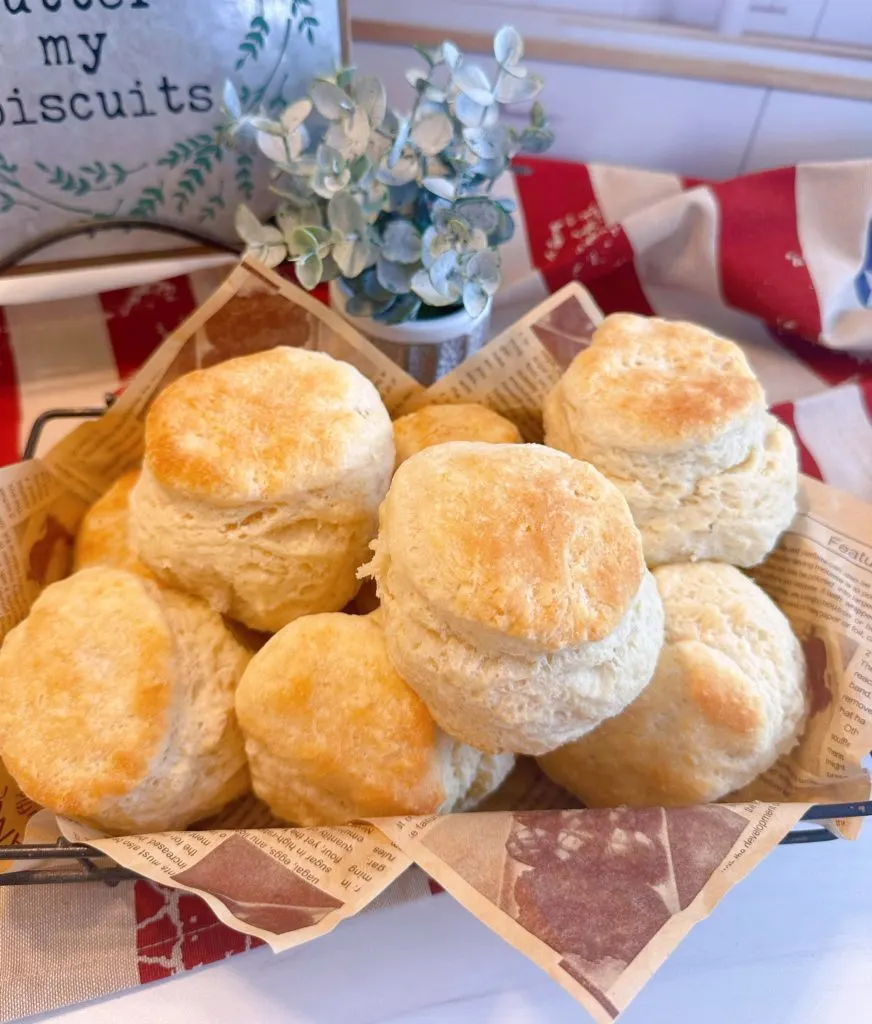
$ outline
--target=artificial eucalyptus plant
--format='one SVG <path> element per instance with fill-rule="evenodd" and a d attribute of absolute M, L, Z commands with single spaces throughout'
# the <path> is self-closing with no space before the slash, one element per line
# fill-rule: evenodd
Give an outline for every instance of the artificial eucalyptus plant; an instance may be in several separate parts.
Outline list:
<path fill-rule="evenodd" d="M 511 201 L 491 197 L 494 184 L 517 152 L 542 153 L 554 142 L 541 106 L 534 101 L 544 82 L 521 64 L 524 43 L 515 28 L 503 27 L 494 36 L 494 53 L 498 67 L 493 80 L 448 40 L 435 49 L 415 48 L 427 65 L 406 72 L 416 95 L 409 115 L 388 110 L 385 86 L 376 78 L 343 68 L 331 79 L 314 80 L 308 96 L 289 105 L 277 120 L 243 109 L 231 83 L 224 88 L 230 138 L 253 129 L 260 149 L 273 162 L 271 190 L 282 199 L 273 217 L 265 224 L 245 205 L 239 207 L 235 226 L 250 250 L 269 266 L 292 260 L 300 283 L 307 289 L 340 276 L 349 290 L 348 312 L 393 324 L 434 314 L 434 307 L 464 307 L 472 318 L 481 315 L 500 283 L 500 247 L 514 232 Z M 529 125 L 520 130 L 500 123 L 501 106 L 532 102 Z"/>

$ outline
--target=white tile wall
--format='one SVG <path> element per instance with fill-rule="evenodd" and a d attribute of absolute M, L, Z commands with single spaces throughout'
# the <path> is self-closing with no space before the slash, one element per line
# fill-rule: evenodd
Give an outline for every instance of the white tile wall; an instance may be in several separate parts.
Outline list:
<path fill-rule="evenodd" d="M 745 32 L 756 33 L 809 39 L 813 37 L 817 24 L 828 4 L 828 0 L 769 0 L 750 0 L 745 13 L 743 28 Z"/>
<path fill-rule="evenodd" d="M 830 41 L 861 45 L 872 46 L 872 5 L 866 0 L 829 0 L 817 27 L 816 39 L 823 41 Z"/>
<path fill-rule="evenodd" d="M 872 158 L 872 103 L 845 99 L 777 91 L 772 91 L 766 101 L 755 138 L 749 149 L 745 170 L 754 170 L 806 161 L 824 161 L 845 159 Z"/>

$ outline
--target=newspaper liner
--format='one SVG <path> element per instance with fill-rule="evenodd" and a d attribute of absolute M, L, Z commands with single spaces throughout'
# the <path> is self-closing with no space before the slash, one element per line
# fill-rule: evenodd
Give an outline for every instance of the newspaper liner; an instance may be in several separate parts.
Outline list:
<path fill-rule="evenodd" d="M 804 477 L 800 513 L 776 552 L 754 574 L 790 617 L 807 653 L 813 717 L 798 749 L 728 803 L 694 808 L 583 810 L 525 760 L 483 813 L 444 817 L 379 819 L 340 828 L 296 829 L 277 827 L 253 798 L 186 832 L 112 839 L 68 819 L 57 822 L 67 839 L 89 843 L 150 880 L 201 895 L 221 920 L 282 950 L 316 938 L 368 905 L 414 862 L 421 866 L 468 909 L 555 978 L 600 1022 L 614 1019 L 688 931 L 781 840 L 812 803 L 867 799 L 870 783 L 859 763 L 872 744 L 872 514 L 868 505 Z M 481 401 L 516 421 L 527 441 L 541 440 L 541 402 L 570 360 L 587 342 L 601 314 L 580 285 L 565 286 L 426 392 L 330 310 L 254 262 L 244 260 L 211 297 L 161 345 L 102 419 L 78 427 L 40 460 L 0 470 L 0 630 L 4 633 L 22 618 L 42 587 L 67 574 L 75 529 L 87 505 L 141 458 L 144 418 L 150 401 L 163 386 L 187 371 L 281 343 L 319 349 L 354 364 L 375 383 L 392 415 L 432 402 Z M 21 842 L 30 820 L 44 839 L 47 815 L 24 796 L 0 763 L 0 845 Z M 832 823 L 843 835 L 856 836 L 856 820 Z"/>

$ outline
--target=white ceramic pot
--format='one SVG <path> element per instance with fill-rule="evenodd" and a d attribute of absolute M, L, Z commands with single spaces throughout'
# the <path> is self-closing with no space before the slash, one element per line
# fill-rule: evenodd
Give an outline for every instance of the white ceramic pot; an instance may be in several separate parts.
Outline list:
<path fill-rule="evenodd" d="M 477 319 L 473 319 L 462 309 L 432 319 L 411 321 L 395 325 L 383 324 L 368 317 L 349 316 L 346 307 L 350 293 L 338 279 L 329 283 L 330 305 L 355 328 L 400 366 L 423 384 L 429 385 L 461 363 L 468 355 L 479 349 L 487 338 L 487 331 L 490 319 L 491 302 Z"/>

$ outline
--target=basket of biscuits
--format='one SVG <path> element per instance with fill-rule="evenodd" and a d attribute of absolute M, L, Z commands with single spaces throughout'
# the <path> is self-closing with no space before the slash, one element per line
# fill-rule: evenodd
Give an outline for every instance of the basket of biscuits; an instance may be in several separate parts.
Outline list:
<path fill-rule="evenodd" d="M 76 428 L 45 456 L 2 471 L 4 574 L 0 666 L 0 810 L 18 815 L 25 843 L 50 821 L 68 850 L 205 898 L 222 922 L 282 949 L 316 937 L 369 904 L 415 863 L 547 971 L 599 1019 L 611 1020 L 687 930 L 806 816 L 826 819 L 827 835 L 854 836 L 868 799 L 867 730 L 853 727 L 862 711 L 871 594 L 862 555 L 872 547 L 872 509 L 799 473 L 792 433 L 768 412 L 765 394 L 739 346 L 701 327 L 621 313 L 603 319 L 581 287 L 570 284 L 426 391 L 320 303 L 247 258 L 209 300 L 163 343 L 104 416 Z M 26 863 L 9 857 L 0 883 Z"/>

